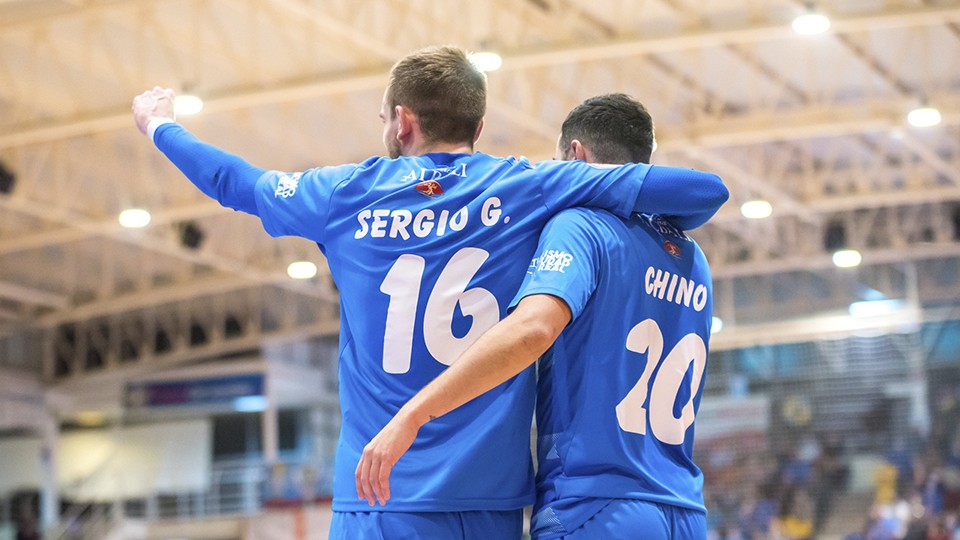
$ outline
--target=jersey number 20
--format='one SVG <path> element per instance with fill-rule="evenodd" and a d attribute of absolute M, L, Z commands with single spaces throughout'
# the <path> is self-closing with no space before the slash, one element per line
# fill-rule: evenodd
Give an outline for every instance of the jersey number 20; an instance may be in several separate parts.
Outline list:
<path fill-rule="evenodd" d="M 650 380 L 661 359 L 664 347 L 664 339 L 659 325 L 652 319 L 646 319 L 632 328 L 626 340 L 626 349 L 638 353 L 647 353 L 647 360 L 641 378 L 616 407 L 616 413 L 619 425 L 625 431 L 645 435 L 647 431 L 647 420 L 649 411 L 649 424 L 654 436 L 664 444 L 682 445 L 687 428 L 694 422 L 694 410 L 693 399 L 700 384 L 706 362 L 706 347 L 701 337 L 694 333 L 687 334 L 670 350 L 659 369 L 656 379 L 650 385 Z M 679 419 L 674 414 L 674 405 L 691 362 L 694 364 L 691 385 L 690 399 L 684 404 Z M 646 409 L 644 405 L 649 391 L 649 402 Z"/>

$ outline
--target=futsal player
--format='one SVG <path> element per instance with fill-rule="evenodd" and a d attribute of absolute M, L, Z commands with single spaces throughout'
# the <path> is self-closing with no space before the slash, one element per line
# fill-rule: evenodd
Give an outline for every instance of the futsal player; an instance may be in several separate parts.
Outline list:
<path fill-rule="evenodd" d="M 156 88 L 134 99 L 133 112 L 138 127 L 199 189 L 223 205 L 258 216 L 269 234 L 300 236 L 319 243 L 340 293 L 339 387 L 342 422 L 335 463 L 332 538 L 519 538 L 523 507 L 533 502 L 532 465 L 528 449 L 535 387 L 533 369 L 527 369 L 449 417 L 425 427 L 403 463 L 394 468 L 394 496 L 387 506 L 375 507 L 358 495 L 354 475 L 363 447 L 415 393 L 457 359 L 465 349 L 506 314 L 507 304 L 520 284 L 544 223 L 557 211 L 578 205 L 602 207 L 626 218 L 631 212 L 660 210 L 696 226 L 707 220 L 728 197 L 718 176 L 696 171 L 639 164 L 606 169 L 579 162 L 547 162 L 533 166 L 526 159 L 500 158 L 473 151 L 485 112 L 486 78 L 459 48 L 444 47 L 421 50 L 400 60 L 392 69 L 379 114 L 384 124 L 383 141 L 390 157 L 373 157 L 358 164 L 314 168 L 301 172 L 267 171 L 199 140 L 173 121 L 172 91 Z"/>
<path fill-rule="evenodd" d="M 712 282 L 706 259 L 697 244 L 675 225 L 657 214 L 635 214 L 625 219 L 602 210 L 575 208 L 556 214 L 545 228 L 523 284 L 513 301 L 514 311 L 473 344 L 454 366 L 414 397 L 365 449 L 357 473 L 363 494 L 387 502 L 391 497 L 390 469 L 422 428 L 448 419 L 442 415 L 528 368 L 540 355 L 537 413 L 538 446 L 537 499 L 531 526 L 534 539 L 610 539 L 629 538 L 690 540 L 707 538 L 701 472 L 692 459 L 694 417 L 700 402 L 712 316 Z M 557 153 L 561 158 L 612 163 L 649 162 L 653 140 L 653 123 L 645 107 L 622 93 L 590 98 L 572 111 L 563 125 Z"/>

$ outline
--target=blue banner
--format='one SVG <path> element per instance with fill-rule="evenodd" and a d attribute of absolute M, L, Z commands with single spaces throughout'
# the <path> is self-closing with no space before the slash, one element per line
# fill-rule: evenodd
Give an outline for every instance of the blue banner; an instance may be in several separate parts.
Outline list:
<path fill-rule="evenodd" d="M 126 390 L 126 403 L 128 407 L 156 407 L 189 406 L 232 403 L 241 398 L 264 396 L 264 374 L 246 374 L 211 378 L 170 381 L 159 381 L 128 384 Z"/>

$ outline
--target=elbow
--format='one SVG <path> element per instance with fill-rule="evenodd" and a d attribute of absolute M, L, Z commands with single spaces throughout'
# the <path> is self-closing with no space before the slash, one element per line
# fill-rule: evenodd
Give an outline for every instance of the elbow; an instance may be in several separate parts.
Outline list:
<path fill-rule="evenodd" d="M 711 174 L 711 181 L 714 185 L 713 196 L 711 201 L 716 209 L 719 209 L 729 198 L 730 194 L 728 189 L 720 177 L 714 174 Z"/>
<path fill-rule="evenodd" d="M 225 205 L 228 198 L 228 189 L 229 185 L 226 178 L 226 173 L 222 167 L 216 170 L 212 177 L 212 189 L 213 195 L 217 201 L 224 205 Z"/>
<path fill-rule="evenodd" d="M 525 335 L 525 341 L 529 349 L 535 351 L 538 356 L 547 350 L 552 345 L 559 333 L 554 331 L 549 325 L 543 324 L 536 324 L 531 327 Z"/>
<path fill-rule="evenodd" d="M 724 184 L 719 176 L 711 174 L 711 179 L 712 189 L 705 190 L 704 211 L 698 219 L 691 220 L 687 227 L 683 227 L 687 230 L 701 226 L 711 219 L 728 200 L 730 196 L 729 190 Z"/>
<path fill-rule="evenodd" d="M 564 327 L 541 317 L 527 317 L 521 322 L 522 334 L 522 341 L 525 349 L 539 356 L 549 349 L 562 331 Z"/>

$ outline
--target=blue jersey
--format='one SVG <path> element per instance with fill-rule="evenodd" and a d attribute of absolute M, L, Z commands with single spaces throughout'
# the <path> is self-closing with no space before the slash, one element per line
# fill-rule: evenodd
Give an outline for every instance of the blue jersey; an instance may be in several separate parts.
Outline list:
<path fill-rule="evenodd" d="M 660 216 L 637 215 L 626 221 L 604 211 L 573 209 L 557 214 L 545 228 L 527 277 L 514 302 L 533 294 L 551 294 L 564 300 L 572 311 L 572 321 L 539 363 L 537 418 L 539 468 L 537 475 L 537 524 L 541 530 L 552 521 L 574 528 L 587 519 L 606 498 L 639 499 L 704 511 L 701 470 L 692 461 L 694 418 L 700 401 L 712 315 L 712 283 L 706 259 L 696 243 Z"/>
<path fill-rule="evenodd" d="M 363 448 L 413 395 L 449 365 L 477 338 L 505 315 L 507 303 L 522 282 L 524 261 L 531 259 L 541 228 L 554 212 L 576 205 L 601 206 L 624 216 L 648 203 L 646 193 L 671 192 L 672 198 L 650 195 L 650 204 L 675 206 L 678 213 L 712 215 L 728 195 L 717 177 L 694 171 L 637 165 L 603 169 L 580 162 L 547 162 L 533 166 L 524 159 L 498 158 L 483 154 L 431 154 L 393 159 L 375 157 L 359 164 L 317 168 L 295 173 L 261 170 L 197 140 L 175 123 L 158 127 L 154 138 L 158 147 L 203 191 L 227 206 L 258 215 L 271 236 L 296 235 L 318 242 L 340 293 L 339 391 L 343 419 L 334 467 L 334 511 L 370 511 L 365 501 L 358 500 L 353 476 Z M 531 368 L 454 412 L 424 426 L 413 445 L 391 472 L 391 500 L 382 510 L 411 512 L 515 509 L 533 503 L 529 434 L 534 400 L 534 373 Z M 697 192 L 693 202 L 680 193 L 689 189 Z"/>

